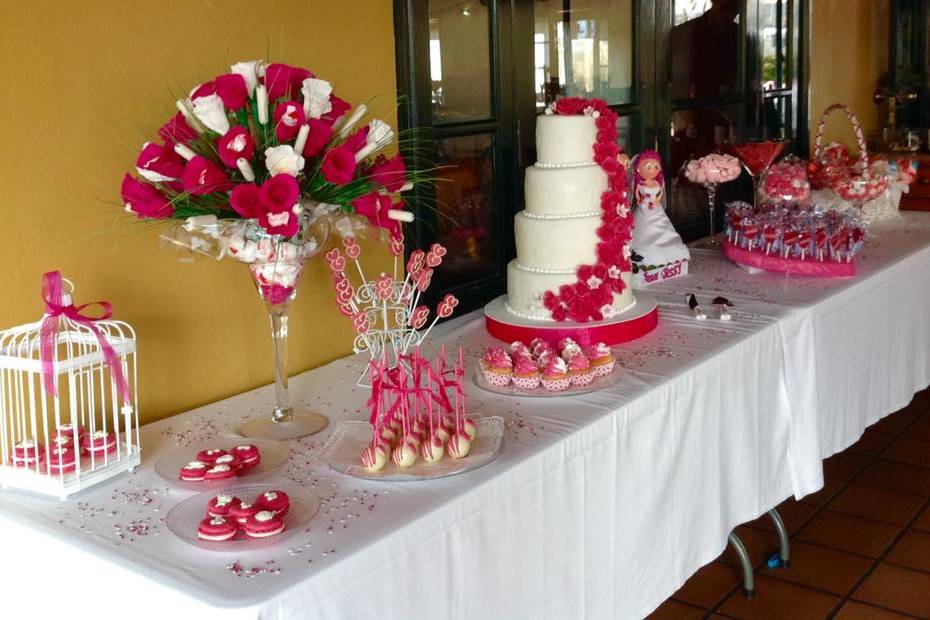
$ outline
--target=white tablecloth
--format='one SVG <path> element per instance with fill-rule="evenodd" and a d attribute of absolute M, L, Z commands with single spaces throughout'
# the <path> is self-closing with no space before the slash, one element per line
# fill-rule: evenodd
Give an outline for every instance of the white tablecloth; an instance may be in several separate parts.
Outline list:
<path fill-rule="evenodd" d="M 139 470 L 65 503 L 0 493 L 0 581 L 4 586 L 3 612 L 73 613 L 75 607 L 93 609 L 95 617 L 260 618 L 509 618 L 644 617 L 695 571 L 723 551 L 728 532 L 794 494 L 800 497 L 822 486 L 821 459 L 855 441 L 867 425 L 899 407 L 930 382 L 930 333 L 925 311 L 930 301 L 930 217 L 908 214 L 905 220 L 875 231 L 855 279 L 829 281 L 746 274 L 711 250 L 693 250 L 692 275 L 655 286 L 662 312 L 658 330 L 617 352 L 627 373 L 614 389 L 572 398 L 507 398 L 467 386 L 473 413 L 501 415 L 507 420 L 506 448 L 497 461 L 468 474 L 429 482 L 379 483 L 360 481 L 331 472 L 317 455 L 328 433 L 290 443 L 291 455 L 283 471 L 271 480 L 306 486 L 323 496 L 324 506 L 308 527 L 275 547 L 240 553 L 208 553 L 177 540 L 163 525 L 164 513 L 191 493 L 172 488 L 151 470 L 157 456 L 180 445 L 200 444 L 268 408 L 272 393 L 266 387 L 144 427 L 144 464 Z M 292 379 L 294 399 L 338 419 L 360 418 L 366 394 L 354 385 L 361 361 L 349 357 Z M 478 313 L 447 322 L 436 335 L 442 342 L 466 345 L 472 359 L 490 342 Z M 692 320 L 684 296 L 691 291 L 706 305 L 718 293 L 734 301 L 733 322 Z"/>

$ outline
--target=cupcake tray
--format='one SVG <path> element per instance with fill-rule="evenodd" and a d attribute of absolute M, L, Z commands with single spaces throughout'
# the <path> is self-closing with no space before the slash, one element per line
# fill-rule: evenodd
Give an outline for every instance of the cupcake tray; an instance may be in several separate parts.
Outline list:
<path fill-rule="evenodd" d="M 593 392 L 613 387 L 620 381 L 624 374 L 620 364 L 616 363 L 611 373 L 602 377 L 597 377 L 589 384 L 585 386 L 571 386 L 567 389 L 559 392 L 547 391 L 542 385 L 532 390 L 519 389 L 512 383 L 504 387 L 494 386 L 487 382 L 479 366 L 475 369 L 474 382 L 479 387 L 490 392 L 509 396 L 528 397 L 558 397 L 571 396 Z"/>

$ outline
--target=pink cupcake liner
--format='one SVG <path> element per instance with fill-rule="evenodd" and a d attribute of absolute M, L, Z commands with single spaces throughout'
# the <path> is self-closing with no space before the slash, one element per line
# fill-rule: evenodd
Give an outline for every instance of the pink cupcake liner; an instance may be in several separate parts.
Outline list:
<path fill-rule="evenodd" d="M 616 362 L 613 358 L 606 362 L 592 362 L 591 368 L 597 378 L 609 375 L 614 369 Z"/>
<path fill-rule="evenodd" d="M 508 372 L 498 372 L 488 368 L 482 368 L 484 377 L 489 385 L 497 387 L 507 387 L 511 381 L 511 374 Z"/>
<path fill-rule="evenodd" d="M 513 375 L 512 378 L 513 383 L 518 389 L 527 391 L 535 389 L 539 387 L 541 381 L 540 377 L 537 373 L 536 375 L 522 376 Z"/>
<path fill-rule="evenodd" d="M 567 376 L 556 378 L 542 378 L 541 383 L 546 390 L 552 392 L 560 392 L 569 388 L 571 384 L 571 379 Z"/>
<path fill-rule="evenodd" d="M 573 386 L 582 387 L 589 385 L 594 380 L 595 374 L 591 369 L 583 371 L 570 371 L 570 381 Z"/>

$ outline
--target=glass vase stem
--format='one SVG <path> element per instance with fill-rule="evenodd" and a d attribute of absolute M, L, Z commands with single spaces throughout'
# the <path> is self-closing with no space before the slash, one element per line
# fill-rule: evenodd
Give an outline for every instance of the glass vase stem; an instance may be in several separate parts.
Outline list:
<path fill-rule="evenodd" d="M 285 422 L 291 420 L 294 414 L 289 402 L 288 383 L 287 356 L 288 319 L 286 307 L 269 309 L 273 350 L 275 390 L 275 404 L 272 417 L 274 422 Z"/>
<path fill-rule="evenodd" d="M 715 213 L 716 191 L 716 185 L 708 185 L 707 188 L 708 199 L 710 219 L 709 220 L 709 235 L 712 241 L 715 234 Z"/>

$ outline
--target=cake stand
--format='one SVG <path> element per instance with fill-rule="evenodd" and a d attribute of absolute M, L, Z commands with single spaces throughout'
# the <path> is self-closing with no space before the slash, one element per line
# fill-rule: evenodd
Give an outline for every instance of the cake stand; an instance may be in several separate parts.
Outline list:
<path fill-rule="evenodd" d="M 602 342 L 608 345 L 614 345 L 637 339 L 649 333 L 657 326 L 658 320 L 657 299 L 652 295 L 645 292 L 635 291 L 636 304 L 632 308 L 610 319 L 581 323 L 566 321 L 559 322 L 525 319 L 510 314 L 506 308 L 507 296 L 503 295 L 485 305 L 486 327 L 488 332 L 496 338 L 508 342 L 519 340 L 527 343 L 538 337 L 552 342 L 568 337 L 585 346 L 595 343 Z"/>

